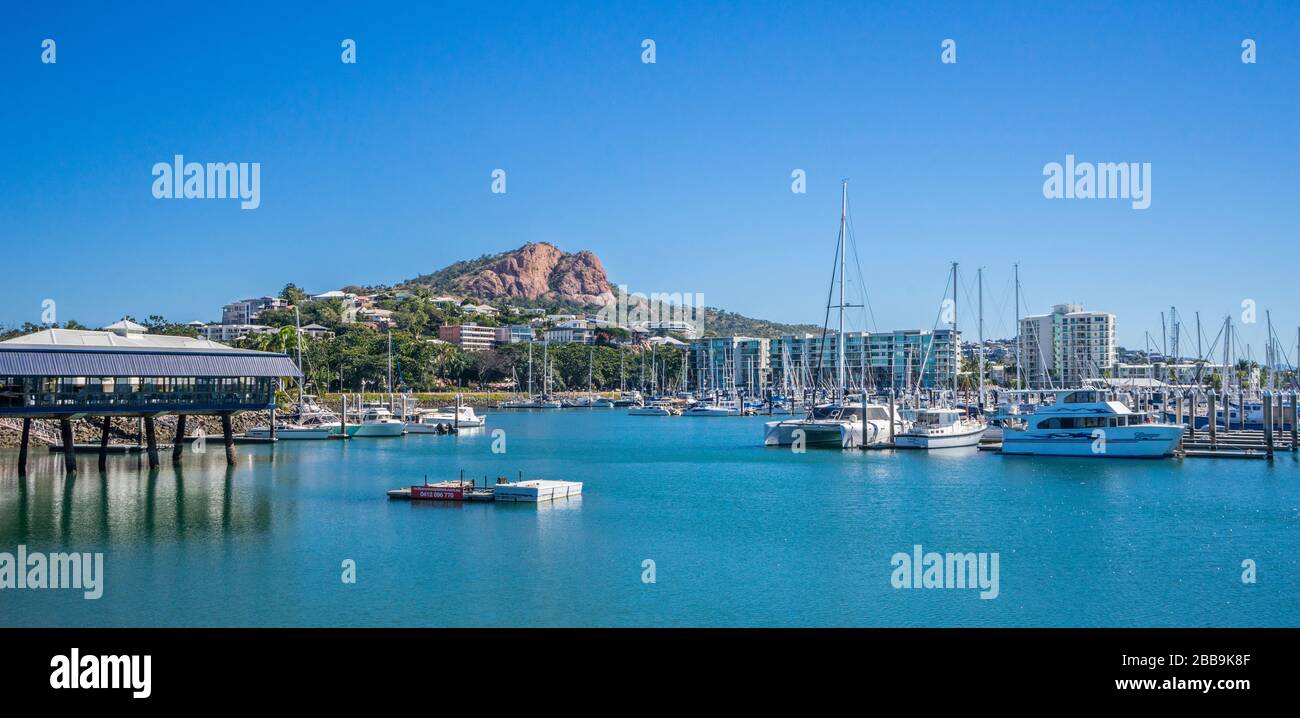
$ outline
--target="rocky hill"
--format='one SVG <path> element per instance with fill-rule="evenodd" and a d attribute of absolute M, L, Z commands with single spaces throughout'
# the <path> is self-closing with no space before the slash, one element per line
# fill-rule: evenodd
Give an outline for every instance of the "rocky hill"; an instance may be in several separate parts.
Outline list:
<path fill-rule="evenodd" d="M 521 303 L 562 312 L 589 310 L 615 300 L 615 286 L 611 284 L 598 257 L 588 250 L 567 253 L 548 243 L 530 243 L 514 250 L 455 263 L 438 271 L 412 279 L 398 286 L 424 286 L 434 292 L 473 297 L 480 300 L 516 300 Z M 751 318 L 708 306 L 705 310 L 705 333 L 709 335 L 738 335 L 773 338 L 789 333 L 820 332 L 820 326 L 786 324 Z"/>
<path fill-rule="evenodd" d="M 408 281 L 407 285 L 424 285 L 435 291 L 467 295 L 487 300 L 520 298 L 578 305 L 601 305 L 614 300 L 614 294 L 600 261 L 592 252 L 584 250 L 571 255 L 548 243 L 530 243 L 511 251 L 456 263 L 436 272 Z"/>

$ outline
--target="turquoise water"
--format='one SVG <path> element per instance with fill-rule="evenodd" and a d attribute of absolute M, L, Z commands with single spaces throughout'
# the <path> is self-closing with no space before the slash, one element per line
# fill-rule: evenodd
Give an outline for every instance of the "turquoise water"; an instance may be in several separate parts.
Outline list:
<path fill-rule="evenodd" d="M 808 451 L 762 448 L 762 418 L 628 417 L 620 409 L 557 412 L 490 412 L 488 431 L 505 429 L 506 454 L 493 454 L 491 433 L 239 446 L 239 465 L 227 471 L 219 446 L 151 474 L 135 457 L 112 457 L 106 476 L 84 455 L 81 476 L 66 482 L 58 456 L 36 451 L 25 482 L 16 477 L 14 450 L 0 451 L 0 550 L 105 552 L 105 592 L 100 600 L 84 600 L 78 591 L 0 590 L 0 623 L 6 625 L 247 626 L 1300 626 L 1300 466 L 1291 454 L 1274 462 L 1221 460 L 1145 461 L 1010 457 L 967 450 L 920 453 Z M 422 480 L 455 478 L 460 470 L 479 480 L 500 475 L 584 481 L 583 498 L 542 506 L 389 502 L 383 491 Z M 938 552 L 998 552 L 1000 596 L 982 601 L 974 590 L 893 589 L 891 556 L 919 544 Z M 1241 563 L 1256 561 L 1258 583 L 1243 585 Z M 356 561 L 356 584 L 341 582 L 343 560 Z M 644 559 L 655 561 L 655 583 L 642 582 Z"/>

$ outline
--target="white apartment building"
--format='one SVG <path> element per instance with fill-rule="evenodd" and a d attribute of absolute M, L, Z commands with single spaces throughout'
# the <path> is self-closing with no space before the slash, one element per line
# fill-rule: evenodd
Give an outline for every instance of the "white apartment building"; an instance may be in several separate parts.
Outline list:
<path fill-rule="evenodd" d="M 1115 335 L 1116 316 L 1106 312 L 1085 311 L 1078 304 L 1057 304 L 1049 314 L 1022 317 L 1020 321 L 1019 346 L 1022 379 L 1028 388 L 1041 389 L 1082 386 L 1088 380 L 1102 378 L 1111 372 L 1117 363 L 1117 351 Z"/>

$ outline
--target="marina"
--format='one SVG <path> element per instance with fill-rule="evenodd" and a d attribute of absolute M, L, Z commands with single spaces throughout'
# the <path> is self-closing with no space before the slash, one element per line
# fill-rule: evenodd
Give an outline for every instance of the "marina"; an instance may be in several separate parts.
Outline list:
<path fill-rule="evenodd" d="M 735 417 L 701 424 L 678 417 L 633 417 L 617 411 L 511 411 L 491 419 L 511 437 L 507 454 L 492 454 L 490 434 L 467 432 L 442 439 L 409 435 L 374 441 L 301 441 L 240 447 L 237 465 L 227 467 L 220 448 L 150 471 L 142 454 L 108 456 L 107 470 L 65 477 L 59 455 L 33 454 L 26 478 L 17 476 L 13 449 L 0 449 L 0 543 L 105 552 L 110 588 L 98 603 L 60 596 L 5 595 L 6 619 L 29 625 L 421 625 L 1026 626 L 1296 625 L 1294 583 L 1300 539 L 1292 524 L 1300 498 L 1297 455 L 1278 451 L 1273 460 L 1221 461 L 1178 457 L 1147 461 L 1002 456 L 970 447 L 929 451 L 764 449 L 761 438 L 767 417 Z M 888 587 L 888 556 L 918 541 L 1002 552 L 1002 598 L 990 602 L 938 591 L 919 604 Z M 393 487 L 458 477 L 544 477 L 583 482 L 582 498 L 518 505 L 472 501 L 395 501 L 383 495 Z M 1244 556 L 1280 577 L 1254 586 L 1245 602 L 1237 576 Z M 337 567 L 344 557 L 357 561 L 363 594 L 340 589 Z M 646 557 L 658 564 L 659 582 L 651 591 L 638 578 Z M 388 609 L 390 596 L 404 597 L 400 618 Z M 791 595 L 802 596 L 800 611 L 790 611 Z M 453 615 L 441 609 L 449 603 L 465 607 Z"/>

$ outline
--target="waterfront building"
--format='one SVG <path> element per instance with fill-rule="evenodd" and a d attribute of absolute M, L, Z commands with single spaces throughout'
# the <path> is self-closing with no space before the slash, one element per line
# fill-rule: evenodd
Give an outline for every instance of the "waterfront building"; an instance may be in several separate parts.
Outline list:
<path fill-rule="evenodd" d="M 1019 344 L 1022 379 L 1029 388 L 1078 387 L 1090 380 L 1102 378 L 1117 364 L 1117 349 L 1115 337 L 1116 316 L 1106 312 L 1085 311 L 1078 304 L 1057 304 L 1049 314 L 1027 316 L 1020 319 Z"/>
<path fill-rule="evenodd" d="M 534 333 L 532 327 L 528 325 L 511 325 L 503 327 L 498 327 L 494 329 L 494 340 L 497 345 L 504 345 L 521 342 L 530 341 L 534 340 Z"/>
<path fill-rule="evenodd" d="M 239 325 L 250 325 L 257 324 L 262 311 L 269 309 L 282 309 L 288 307 L 288 301 L 277 297 L 266 296 L 262 297 L 240 300 L 224 306 L 222 313 L 222 324 Z"/>
<path fill-rule="evenodd" d="M 658 321 L 645 321 L 632 323 L 628 328 L 637 333 L 654 336 L 679 335 L 690 341 L 698 337 L 698 323 L 687 320 L 660 320 Z"/>
<path fill-rule="evenodd" d="M 183 437 L 185 415 L 222 415 L 228 462 L 235 461 L 229 416 L 240 411 L 273 409 L 280 377 L 300 377 L 297 367 L 286 355 L 237 349 L 209 340 L 182 336 L 146 334 L 139 325 L 122 321 L 106 331 L 75 330 L 52 328 L 0 342 L 0 417 L 24 419 L 24 436 L 20 451 L 20 471 L 25 471 L 26 443 L 31 419 L 59 419 L 63 444 L 73 444 L 71 418 L 124 416 L 144 419 L 151 465 L 157 465 L 157 444 L 153 426 L 154 417 L 166 414 L 180 414 L 177 432 Z M 69 471 L 76 471 L 76 451 L 66 451 L 65 460 Z M 178 461 L 181 455 L 178 447 L 172 457 Z"/>
<path fill-rule="evenodd" d="M 584 320 L 568 320 L 557 326 L 545 330 L 544 335 L 546 342 L 553 344 L 569 344 L 573 343 L 586 344 L 592 344 L 595 340 L 595 333 Z"/>
<path fill-rule="evenodd" d="M 276 331 L 273 327 L 257 324 L 222 324 L 206 324 L 199 330 L 207 340 L 217 342 L 229 342 L 255 335 L 270 333 Z M 114 325 L 110 325 L 106 330 L 112 330 Z"/>
<path fill-rule="evenodd" d="M 712 337 L 697 339 L 690 342 L 688 363 L 692 387 L 703 392 L 728 392 L 735 388 L 750 396 L 759 396 L 770 378 L 770 339 L 738 336 L 734 337 Z"/>
<path fill-rule="evenodd" d="M 439 334 L 441 339 L 457 346 L 466 351 L 487 351 L 493 349 L 496 338 L 496 331 L 494 327 L 481 326 L 471 323 L 456 325 L 446 325 L 439 328 Z"/>
<path fill-rule="evenodd" d="M 951 329 L 934 330 L 899 330 L 888 332 L 846 332 L 844 353 L 846 382 L 850 388 L 884 390 L 891 388 L 900 391 L 917 388 L 950 387 L 959 368 L 960 332 L 955 337 Z M 834 386 L 838 376 L 839 336 L 829 331 L 824 336 L 820 334 L 788 335 L 772 341 L 769 352 L 772 385 L 782 392 L 797 388 Z"/>

